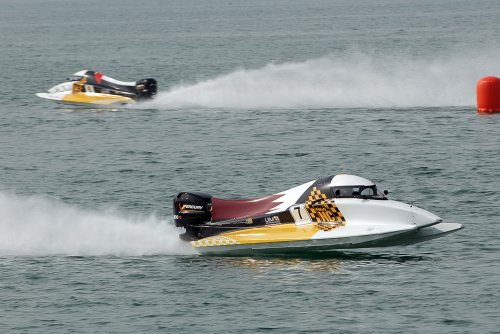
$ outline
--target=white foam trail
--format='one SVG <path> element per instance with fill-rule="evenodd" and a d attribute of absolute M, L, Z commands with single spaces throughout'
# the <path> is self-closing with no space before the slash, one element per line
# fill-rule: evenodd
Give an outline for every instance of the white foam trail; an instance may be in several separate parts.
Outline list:
<path fill-rule="evenodd" d="M 190 85 L 185 85 L 174 87 L 168 91 L 159 93 L 153 101 L 138 105 L 137 108 L 194 108 L 192 107 L 249 109 L 258 108 L 349 108 L 437 106 L 475 106 L 475 86 L 478 79 L 486 75 L 493 75 L 500 70 L 500 59 L 486 54 L 476 56 L 454 55 L 450 58 L 434 59 L 411 59 L 401 56 L 372 57 L 365 55 L 345 55 L 338 57 L 331 56 L 299 63 L 269 64 L 261 69 L 249 70 L 243 69 L 209 80 Z"/>
<path fill-rule="evenodd" d="M 111 211 L 96 211 L 86 210 L 65 204 L 55 200 L 37 196 L 25 197 L 0 192 L 0 255 L 51 255 L 55 254 L 70 255 L 110 255 L 193 254 L 194 252 L 190 245 L 180 241 L 178 237 L 179 231 L 166 221 L 158 219 L 153 215 L 145 217 L 138 216 L 128 216 Z"/>

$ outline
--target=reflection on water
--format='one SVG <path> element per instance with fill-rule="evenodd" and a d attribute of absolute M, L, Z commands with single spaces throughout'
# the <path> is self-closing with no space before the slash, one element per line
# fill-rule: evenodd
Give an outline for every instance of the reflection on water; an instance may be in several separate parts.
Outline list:
<path fill-rule="evenodd" d="M 385 253 L 373 253 L 353 251 L 346 252 L 336 251 L 319 251 L 314 252 L 301 252 L 277 254 L 278 253 L 240 256 L 205 256 L 199 257 L 199 261 L 207 261 L 213 264 L 225 266 L 226 265 L 243 268 L 247 268 L 258 271 L 267 269 L 290 270 L 342 273 L 344 270 L 381 264 L 392 265 L 397 265 L 412 262 L 433 260 L 431 256 Z"/>
<path fill-rule="evenodd" d="M 63 107 L 56 107 L 55 109 L 59 111 L 70 112 L 83 112 L 81 111 L 95 112 L 99 113 L 100 112 L 112 112 L 123 111 L 127 109 L 125 108 L 117 108 L 116 106 L 110 107 L 112 106 L 106 107 L 108 106 L 98 106 L 100 107 L 95 106 L 81 105 L 83 106 Z"/>
<path fill-rule="evenodd" d="M 249 257 L 263 259 L 291 259 L 316 260 L 332 259 L 349 260 L 369 260 L 373 261 L 380 260 L 387 260 L 397 262 L 419 261 L 424 260 L 430 260 L 431 257 L 421 255 L 402 254 L 398 254 L 394 252 L 389 253 L 385 253 L 365 251 L 341 251 L 337 250 L 323 251 L 305 251 L 300 251 L 274 252 L 270 253 L 262 252 L 254 254 L 246 254 L 245 257 Z M 216 257 L 236 257 L 229 253 L 228 255 L 219 255 Z M 205 256 L 209 258 L 213 256 Z"/>
<path fill-rule="evenodd" d="M 259 271 L 271 268 L 276 269 L 307 271 L 329 272 L 338 273 L 341 271 L 343 266 L 342 261 L 334 259 L 320 260 L 306 260 L 298 258 L 226 258 L 227 263 L 237 267 L 243 267 Z"/>

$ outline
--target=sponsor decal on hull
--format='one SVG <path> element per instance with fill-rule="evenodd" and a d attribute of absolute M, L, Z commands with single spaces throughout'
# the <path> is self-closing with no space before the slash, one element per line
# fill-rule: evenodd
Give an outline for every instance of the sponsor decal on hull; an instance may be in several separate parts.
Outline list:
<path fill-rule="evenodd" d="M 345 219 L 341 212 L 332 200 L 315 187 L 313 187 L 307 201 L 305 203 L 305 208 L 309 214 L 314 225 L 320 229 L 325 231 L 329 231 L 335 228 L 346 225 Z"/>
<path fill-rule="evenodd" d="M 304 204 L 290 207 L 288 211 L 273 215 L 257 219 L 253 219 L 250 217 L 243 221 L 246 224 L 258 223 L 262 225 L 251 228 L 243 228 L 208 237 L 192 242 L 193 247 L 208 247 L 251 244 L 304 241 L 311 240 L 316 233 L 323 231 L 330 231 L 336 228 L 346 225 L 346 220 L 334 201 L 330 199 L 316 187 L 313 187 L 310 192 Z"/>
<path fill-rule="evenodd" d="M 280 219 L 279 216 L 273 216 L 269 217 L 265 217 L 265 224 L 268 225 L 278 224 L 280 223 Z"/>

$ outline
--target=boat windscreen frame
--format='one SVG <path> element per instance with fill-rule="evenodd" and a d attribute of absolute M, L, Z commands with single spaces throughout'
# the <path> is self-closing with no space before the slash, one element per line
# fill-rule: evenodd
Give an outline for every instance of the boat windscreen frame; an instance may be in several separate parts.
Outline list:
<path fill-rule="evenodd" d="M 84 78 L 84 76 L 77 76 L 73 75 L 73 76 L 67 78 L 67 80 L 72 82 L 75 81 L 77 82 Z"/>
<path fill-rule="evenodd" d="M 332 191 L 335 198 L 356 198 L 369 199 L 384 200 L 388 199 L 385 194 L 379 191 L 378 190 L 376 185 L 354 185 L 350 186 L 333 186 Z M 367 194 L 368 193 L 363 193 L 366 189 L 371 190 L 371 193 Z M 339 191 L 340 193 L 336 192 Z"/>

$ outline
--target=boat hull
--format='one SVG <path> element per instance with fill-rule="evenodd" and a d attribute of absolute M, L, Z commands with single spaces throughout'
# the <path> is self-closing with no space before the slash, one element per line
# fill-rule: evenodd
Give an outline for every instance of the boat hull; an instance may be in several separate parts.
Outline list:
<path fill-rule="evenodd" d="M 443 223 L 441 218 L 430 212 L 414 205 L 388 199 L 377 191 L 376 187 L 371 181 L 355 176 L 342 174 L 316 180 L 270 196 L 244 200 L 224 200 L 200 193 L 181 193 L 174 198 L 174 218 L 176 226 L 186 228 L 186 233 L 181 236 L 184 240 L 192 240 L 191 243 L 201 254 L 269 252 L 321 250 L 355 248 L 382 247 L 413 244 L 437 238 L 461 229 L 463 225 L 454 223 Z"/>
<path fill-rule="evenodd" d="M 380 233 L 345 236 L 337 236 L 333 234 L 328 237 L 317 238 L 317 236 L 308 239 L 296 240 L 279 239 L 278 241 L 270 242 L 246 242 L 242 243 L 223 235 L 190 242 L 200 254 L 232 254 L 269 253 L 321 251 L 329 250 L 401 246 L 415 244 L 444 236 L 462 229 L 462 225 L 457 223 L 438 223 L 434 225 L 420 228 L 413 227 L 401 228 L 397 230 Z"/>
<path fill-rule="evenodd" d="M 80 105 L 103 106 L 114 106 L 127 105 L 135 103 L 135 100 L 128 97 L 117 95 L 97 93 L 80 93 L 62 92 L 60 93 L 37 93 L 36 95 L 39 97 L 65 104 Z"/>

